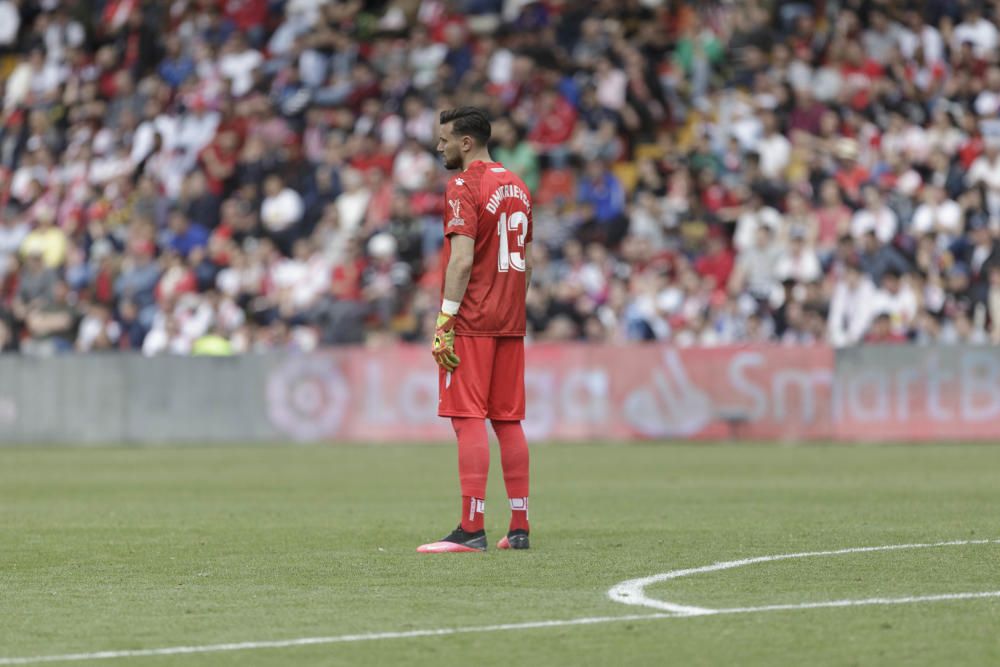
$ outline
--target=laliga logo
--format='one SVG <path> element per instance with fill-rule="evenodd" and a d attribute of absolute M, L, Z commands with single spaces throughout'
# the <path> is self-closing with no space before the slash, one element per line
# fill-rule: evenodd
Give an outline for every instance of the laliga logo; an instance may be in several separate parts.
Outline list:
<path fill-rule="evenodd" d="M 334 436 L 339 428 L 346 409 L 349 396 L 347 385 L 336 364 L 332 359 L 314 356 L 291 357 L 270 375 L 267 385 L 268 416 L 277 429 L 299 440 L 315 440 Z"/>
<path fill-rule="evenodd" d="M 653 386 L 639 387 L 626 397 L 622 410 L 627 422 L 644 436 L 655 438 L 692 436 L 701 431 L 712 419 L 712 406 L 710 398 L 700 389 L 691 382 L 676 350 L 667 350 L 663 355 L 663 367 L 653 369 Z"/>
<path fill-rule="evenodd" d="M 464 225 L 464 221 L 461 217 L 460 213 L 461 201 L 460 199 L 448 199 L 448 203 L 452 210 L 453 216 L 449 222 L 447 227 L 460 226 Z"/>

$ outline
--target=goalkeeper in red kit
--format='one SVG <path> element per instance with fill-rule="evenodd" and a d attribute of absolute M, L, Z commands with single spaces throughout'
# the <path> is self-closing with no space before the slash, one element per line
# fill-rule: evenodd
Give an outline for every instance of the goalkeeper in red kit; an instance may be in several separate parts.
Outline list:
<path fill-rule="evenodd" d="M 442 259 L 445 268 L 441 310 L 437 318 L 432 353 L 439 366 L 439 416 L 450 418 L 458 441 L 458 464 L 462 498 L 460 526 L 442 540 L 419 546 L 419 553 L 486 551 L 487 543 L 484 527 L 485 496 L 490 457 L 485 419 L 489 419 L 499 441 L 502 469 L 511 511 L 510 531 L 496 545 L 501 549 L 526 549 L 529 545 L 528 501 L 529 487 L 529 451 L 521 423 L 525 414 L 524 364 L 525 298 L 531 272 L 532 212 L 530 194 L 521 179 L 491 159 L 487 146 L 492 131 L 488 117 L 480 108 L 464 107 L 441 112 L 438 148 L 448 169 L 461 171 L 447 182 L 444 221 L 445 242 Z"/>

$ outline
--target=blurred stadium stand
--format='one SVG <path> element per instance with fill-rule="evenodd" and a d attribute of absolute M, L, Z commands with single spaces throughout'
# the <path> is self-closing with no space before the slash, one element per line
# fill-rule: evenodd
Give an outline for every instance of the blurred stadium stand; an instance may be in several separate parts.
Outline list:
<path fill-rule="evenodd" d="M 997 2 L 940 1 L 690 2 L 675 0 L 402 0 L 384 1 L 264 0 L 0 0 L 0 349 L 34 354 L 115 349 L 180 354 L 312 349 L 323 345 L 427 340 L 438 300 L 443 170 L 434 152 L 437 110 L 461 104 L 484 105 L 495 119 L 494 154 L 523 176 L 535 193 L 537 267 L 528 305 L 531 340 L 611 342 L 657 340 L 690 347 L 750 343 L 1000 343 L 1000 13 Z"/>

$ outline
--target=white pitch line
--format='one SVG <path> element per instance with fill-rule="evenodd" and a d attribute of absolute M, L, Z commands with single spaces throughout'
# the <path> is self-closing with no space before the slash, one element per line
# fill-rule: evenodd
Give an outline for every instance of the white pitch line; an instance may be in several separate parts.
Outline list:
<path fill-rule="evenodd" d="M 472 633 L 482 633 L 590 625 L 619 622 L 691 617 L 709 615 L 737 614 L 872 605 L 883 605 L 991 598 L 1000 597 L 1000 591 L 956 593 L 896 598 L 877 598 L 715 609 L 685 606 L 657 600 L 648 600 L 667 612 L 614 616 L 585 617 L 570 619 L 449 628 L 370 633 L 191 646 L 181 646 L 150 649 L 114 650 L 86 653 L 0 658 L 0 667 L 61 662 L 74 662 L 121 658 L 133 658 L 295 647 L 371 641 L 445 636 Z M 1000 544 L 1000 540 L 969 540 L 922 544 L 892 545 L 766 556 L 719 563 L 703 567 L 680 570 L 623 582 L 610 589 L 608 594 L 613 600 L 634 605 L 644 596 L 643 588 L 653 583 L 695 574 L 729 569 L 751 564 L 785 559 L 907 549 L 967 545 Z M 630 592 L 638 590 L 639 596 L 633 596 Z"/>
<path fill-rule="evenodd" d="M 721 562 L 710 565 L 673 571 L 625 581 L 615 585 L 608 592 L 608 597 L 613 601 L 628 605 L 640 606 L 683 615 L 702 615 L 716 613 L 720 611 L 708 608 L 688 606 L 648 597 L 645 590 L 649 585 L 693 575 L 719 571 L 755 564 L 791 559 L 913 549 L 994 544 L 1000 544 L 1000 540 L 980 539 L 982 540 L 957 540 L 941 542 L 847 548 L 827 551 L 819 551 L 771 555 Z M 828 602 L 807 604 L 825 606 L 848 606 L 842 603 L 850 601 L 839 601 L 839 605 Z M 748 608 L 757 611 L 771 611 L 771 607 Z M 787 608 L 813 608 L 812 607 L 793 606 Z"/>
<path fill-rule="evenodd" d="M 27 665 L 57 662 L 75 662 L 104 659 L 148 657 L 261 649 L 288 648 L 305 646 L 393 639 L 405 639 L 444 636 L 471 633 L 480 633 L 600 624 L 615 622 L 689 618 L 704 615 L 739 614 L 834 607 L 915 603 L 1000 597 L 1000 591 L 993 592 L 945 594 L 902 598 L 874 598 L 863 600 L 844 600 L 827 602 L 716 609 L 699 614 L 660 613 L 582 618 L 494 625 L 361 634 L 194 646 L 169 647 L 154 649 L 125 650 L 27 657 L 0 658 L 0 666 Z"/>
<path fill-rule="evenodd" d="M 856 606 L 908 604 L 926 602 L 930 602 L 995 598 L 1000 598 L 1000 591 L 989 591 L 985 592 L 955 593 L 892 598 L 877 598 L 838 600 L 809 603 L 797 603 L 747 607 L 724 608 L 706 612 L 710 614 L 727 614 L 756 613 L 777 611 L 851 607 Z M 687 614 L 692 616 L 697 614 Z"/>
<path fill-rule="evenodd" d="M 480 633 L 560 627 L 669 618 L 672 614 L 656 613 L 606 616 L 493 625 L 343 635 L 322 637 L 311 637 L 282 640 L 247 642 L 194 646 L 182 646 L 151 649 L 120 650 L 41 656 L 0 658 L 0 666 L 36 664 L 58 662 L 74 662 L 104 659 L 145 657 L 209 653 L 246 650 L 281 648 L 394 639 L 407 639 L 473 633 Z"/>

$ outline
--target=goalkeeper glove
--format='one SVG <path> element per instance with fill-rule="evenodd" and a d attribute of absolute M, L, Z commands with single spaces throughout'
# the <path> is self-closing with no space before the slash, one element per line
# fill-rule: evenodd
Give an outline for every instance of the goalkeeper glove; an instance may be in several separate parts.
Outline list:
<path fill-rule="evenodd" d="M 447 372 L 453 372 L 460 362 L 454 350 L 454 337 L 455 316 L 440 312 L 437 317 L 436 326 L 432 348 L 432 354 L 437 364 Z"/>

